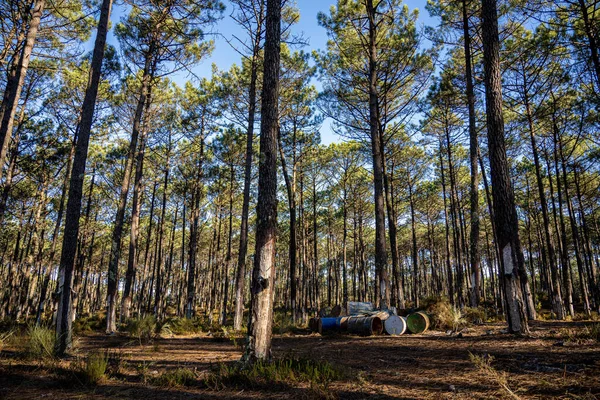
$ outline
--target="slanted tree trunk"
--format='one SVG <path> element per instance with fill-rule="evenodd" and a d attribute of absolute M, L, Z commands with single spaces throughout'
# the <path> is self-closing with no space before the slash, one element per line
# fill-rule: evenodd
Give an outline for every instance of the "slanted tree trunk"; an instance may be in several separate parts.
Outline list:
<path fill-rule="evenodd" d="M 523 260 L 519 238 L 518 223 L 513 190 L 506 153 L 504 133 L 504 123 L 502 105 L 502 88 L 499 58 L 499 42 L 497 8 L 496 0 L 482 0 L 482 32 L 484 52 L 484 62 L 486 97 L 486 115 L 489 151 L 491 168 L 494 217 L 499 248 L 501 249 L 500 268 L 504 283 L 507 308 L 506 316 L 510 332 L 524 334 L 529 332 L 521 286 L 518 263 Z"/>
<path fill-rule="evenodd" d="M 65 227 L 61 255 L 60 267 L 63 272 L 62 281 L 62 288 L 59 303 L 56 326 L 56 354 L 62 357 L 72 342 L 72 334 L 70 313 L 72 309 L 71 302 L 71 290 L 73 269 L 79 231 L 79 222 L 86 162 L 90 135 L 99 84 L 110 15 L 112 0 L 103 0 L 93 53 L 88 84 L 86 91 L 82 108 L 75 153 L 71 176 L 66 212 Z"/>
<path fill-rule="evenodd" d="M 31 11 L 31 17 L 24 45 L 15 68 L 15 74 L 9 74 L 0 108 L 0 180 L 3 175 L 3 168 L 10 143 L 12 135 L 14 120 L 29 65 L 32 52 L 39 28 L 45 4 L 45 0 L 36 0 L 33 5 Z"/>
<path fill-rule="evenodd" d="M 267 0 L 266 29 L 262 101 L 262 111 L 260 145 L 260 157 L 257 214 L 256 244 L 251 289 L 251 308 L 248 332 L 248 342 L 245 357 L 248 362 L 270 359 L 271 355 L 273 300 L 275 269 L 275 250 L 277 223 L 277 138 L 281 26 L 281 0 Z"/>

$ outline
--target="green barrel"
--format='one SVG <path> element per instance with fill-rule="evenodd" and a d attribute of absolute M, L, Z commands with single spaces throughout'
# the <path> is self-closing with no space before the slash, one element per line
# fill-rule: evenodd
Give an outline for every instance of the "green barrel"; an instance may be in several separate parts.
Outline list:
<path fill-rule="evenodd" d="M 429 318 L 424 312 L 415 312 L 417 313 L 410 314 L 407 318 L 407 325 L 409 330 L 413 333 L 417 334 L 425 332 L 429 327 L 430 323 Z"/>

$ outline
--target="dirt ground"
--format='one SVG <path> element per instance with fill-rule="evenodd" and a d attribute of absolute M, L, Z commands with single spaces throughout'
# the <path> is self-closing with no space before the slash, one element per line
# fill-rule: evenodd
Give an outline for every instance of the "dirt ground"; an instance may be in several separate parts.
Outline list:
<path fill-rule="evenodd" d="M 371 337 L 333 336 L 323 337 L 317 334 L 279 335 L 273 339 L 273 355 L 278 358 L 287 354 L 318 360 L 326 360 L 352 372 L 352 379 L 332 382 L 323 390 L 317 392 L 306 384 L 287 383 L 253 389 L 225 388 L 220 390 L 206 389 L 202 384 L 171 388 L 151 386 L 142 377 L 161 374 L 166 370 L 180 367 L 192 369 L 199 378 L 220 363 L 233 363 L 241 358 L 241 343 L 207 336 L 162 338 L 144 346 L 124 336 L 89 335 L 77 339 L 76 352 L 81 357 L 96 349 L 111 349 L 113 356 L 120 361 L 119 371 L 96 386 L 83 385 L 69 372 L 78 358 L 52 363 L 28 360 L 9 347 L 0 353 L 0 399 L 194 399 L 242 399 L 246 398 L 297 399 L 324 397 L 347 399 L 481 399 L 513 398 L 534 399 L 558 398 L 563 399 L 600 399 L 600 343 L 590 340 L 568 339 L 568 333 L 584 329 L 585 323 L 567 322 L 537 322 L 532 324 L 532 334 L 528 337 L 516 337 L 503 333 L 504 324 L 490 324 L 467 329 L 459 337 L 441 332 L 430 331 L 420 335 L 384 336 Z M 483 368 L 471 359 L 470 353 L 488 362 L 489 368 Z"/>

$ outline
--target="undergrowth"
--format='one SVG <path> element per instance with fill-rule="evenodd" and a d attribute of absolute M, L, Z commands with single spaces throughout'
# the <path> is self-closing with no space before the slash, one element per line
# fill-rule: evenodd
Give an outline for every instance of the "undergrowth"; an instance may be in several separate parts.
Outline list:
<path fill-rule="evenodd" d="M 105 376 L 107 371 L 107 367 L 109 362 L 109 356 L 107 352 L 91 352 L 88 356 L 84 365 L 81 371 L 86 382 L 86 383 L 94 385 L 100 382 Z"/>
<path fill-rule="evenodd" d="M 348 372 L 326 361 L 319 361 L 308 359 L 287 357 L 270 362 L 261 360 L 251 364 L 238 363 L 234 364 L 222 364 L 205 378 L 205 382 L 208 387 L 218 391 L 227 387 L 246 388 L 263 388 L 277 386 L 285 386 L 297 382 L 309 383 L 311 387 L 317 389 L 326 387 L 330 382 L 344 379 L 348 377 Z"/>
<path fill-rule="evenodd" d="M 106 317 L 105 313 L 98 313 L 90 316 L 86 316 L 78 318 L 73 322 L 73 332 L 79 335 L 94 332 L 101 331 L 105 328 L 106 324 Z"/>
<path fill-rule="evenodd" d="M 497 370 L 491 365 L 494 360 L 494 357 L 490 355 L 477 355 L 469 352 L 469 357 L 471 361 L 474 365 L 479 371 L 481 373 L 494 382 L 503 390 L 504 390 L 509 397 L 517 400 L 521 398 L 515 394 L 510 388 L 508 384 L 508 380 L 505 372 L 501 372 Z"/>
<path fill-rule="evenodd" d="M 168 370 L 161 374 L 157 376 L 150 379 L 150 383 L 157 386 L 168 387 L 191 386 L 196 382 L 196 375 L 192 370 L 184 368 L 177 368 L 175 369 Z"/>
<path fill-rule="evenodd" d="M 568 343 L 574 343 L 579 344 L 583 343 L 587 341 L 591 341 L 600 342 L 600 323 L 595 323 L 584 327 L 572 328 L 567 328 L 560 330 L 559 335 Z"/>
<path fill-rule="evenodd" d="M 32 325 L 27 328 L 26 349 L 27 355 L 31 358 L 43 360 L 54 359 L 55 337 L 55 332 L 52 330 L 45 327 Z"/>
<path fill-rule="evenodd" d="M 154 316 L 146 316 L 144 317 L 128 319 L 123 328 L 128 334 L 131 337 L 137 339 L 140 345 L 151 343 L 155 338 L 161 335 L 172 335 L 171 327 L 168 320 L 159 321 L 158 322 Z"/>
<path fill-rule="evenodd" d="M 11 331 L 4 332 L 0 332 L 0 351 L 2 351 L 5 346 L 6 346 L 13 335 L 14 333 L 15 332 L 11 330 Z"/>
<path fill-rule="evenodd" d="M 431 328 L 441 330 L 451 330 L 455 332 L 472 324 L 482 324 L 488 320 L 486 309 L 482 307 L 465 307 L 461 310 L 459 307 L 453 306 L 447 298 L 443 296 L 431 296 L 422 300 L 421 307 L 430 316 Z"/>

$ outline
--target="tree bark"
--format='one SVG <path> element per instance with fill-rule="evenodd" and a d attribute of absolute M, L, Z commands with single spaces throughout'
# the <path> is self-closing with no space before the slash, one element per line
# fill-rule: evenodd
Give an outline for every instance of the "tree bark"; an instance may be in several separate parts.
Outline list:
<path fill-rule="evenodd" d="M 63 272 L 62 281 L 62 287 L 56 325 L 56 354 L 62 357 L 72 342 L 72 334 L 70 313 L 71 309 L 71 294 L 72 276 L 79 231 L 79 221 L 88 148 L 102 66 L 111 8 L 113 0 L 103 0 L 93 53 L 88 83 L 82 108 L 75 153 L 70 182 L 66 213 L 65 227 L 61 254 L 60 267 Z"/>
<path fill-rule="evenodd" d="M 467 0 L 462 0 L 463 36 L 464 40 L 466 89 L 469 118 L 469 136 L 470 144 L 469 149 L 470 171 L 471 178 L 470 183 L 470 253 L 471 279 L 472 285 L 470 298 L 472 307 L 478 307 L 480 300 L 481 289 L 480 278 L 479 227 L 479 185 L 478 162 L 478 140 L 476 128 L 475 99 L 472 74 L 471 43 L 467 4 Z"/>
<path fill-rule="evenodd" d="M 261 129 L 260 142 L 260 155 L 257 216 L 256 242 L 251 290 L 251 308 L 248 332 L 248 341 L 245 357 L 248 362 L 271 359 L 271 350 L 274 280 L 275 274 L 275 250 L 277 223 L 277 138 L 281 26 L 282 0 L 267 0 L 266 25 L 266 39 L 265 39 Z"/>
<path fill-rule="evenodd" d="M 377 12 L 373 0 L 367 0 L 366 4 L 369 26 L 369 122 L 372 150 L 374 185 L 375 219 L 376 232 L 375 237 L 375 263 L 376 275 L 379 280 L 379 291 L 377 295 L 380 309 L 387 309 L 390 305 L 390 294 L 388 288 L 385 222 L 384 190 L 383 177 L 383 159 L 380 130 L 377 82 L 377 30 L 376 16 Z"/>
<path fill-rule="evenodd" d="M 484 52 L 484 64 L 486 96 L 486 117 L 492 180 L 492 190 L 494 201 L 494 220 L 501 256 L 500 261 L 502 277 L 504 281 L 507 310 L 506 316 L 510 332 L 524 334 L 529 332 L 520 280 L 518 263 L 523 261 L 519 239 L 518 223 L 513 190 L 506 153 L 502 104 L 502 87 L 500 71 L 498 21 L 496 0 L 482 0 L 482 32 Z"/>

